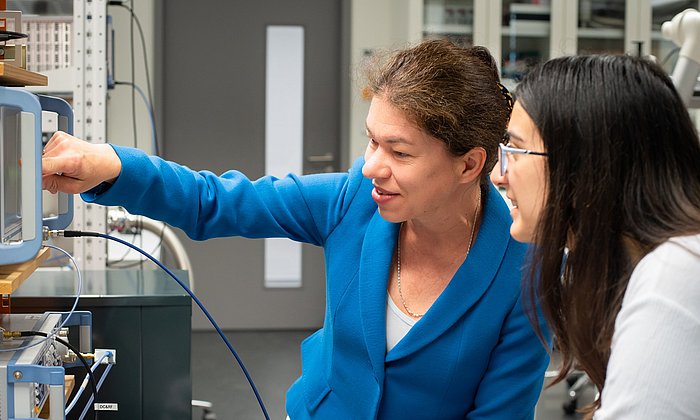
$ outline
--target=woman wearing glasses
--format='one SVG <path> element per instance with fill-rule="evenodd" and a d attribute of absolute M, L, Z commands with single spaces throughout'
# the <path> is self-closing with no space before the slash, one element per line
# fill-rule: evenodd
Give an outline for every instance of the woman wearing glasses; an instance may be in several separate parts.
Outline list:
<path fill-rule="evenodd" d="M 559 381 L 578 364 L 602 393 L 587 411 L 595 419 L 697 419 L 700 414 L 700 362 L 700 145 L 694 126 L 669 77 L 658 66 L 643 59 L 626 56 L 592 56 L 554 59 L 529 73 L 519 85 L 515 107 L 508 127 L 509 143 L 501 147 L 500 163 L 492 173 L 492 181 L 504 187 L 513 205 L 511 235 L 519 241 L 537 243 L 532 254 L 534 261 L 527 284 L 533 299 L 537 297 L 563 357 Z"/>
<path fill-rule="evenodd" d="M 100 203 L 125 205 L 130 211 L 167 221 L 196 238 L 237 235 L 251 237 L 284 237 L 324 247 L 326 260 L 327 300 L 324 326 L 302 344 L 302 374 L 287 393 L 286 409 L 291 419 L 410 419 L 433 418 L 532 419 L 548 358 L 521 305 L 520 284 L 525 247 L 510 238 L 508 209 L 487 176 L 497 159 L 498 145 L 504 134 L 511 105 L 498 82 L 498 71 L 490 53 L 481 47 L 461 48 L 446 41 L 429 41 L 396 53 L 369 71 L 366 93 L 371 102 L 366 121 L 368 144 L 365 154 L 347 173 L 262 178 L 253 182 L 235 170 L 218 177 L 205 171 L 197 172 L 127 148 L 89 145 L 60 133 L 49 142 L 43 163 L 46 189 L 84 191 L 110 179 L 111 184 L 84 194 L 83 199 Z"/>

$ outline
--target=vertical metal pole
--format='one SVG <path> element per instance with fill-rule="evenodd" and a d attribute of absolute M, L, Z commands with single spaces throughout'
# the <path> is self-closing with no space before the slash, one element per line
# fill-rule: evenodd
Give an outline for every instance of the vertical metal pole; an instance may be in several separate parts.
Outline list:
<path fill-rule="evenodd" d="M 640 45 L 642 55 L 649 55 L 651 51 L 651 0 L 626 0 L 625 11 L 625 52 L 636 56 Z"/>
<path fill-rule="evenodd" d="M 551 30 L 550 37 L 550 56 L 547 58 L 552 58 L 569 55 L 576 55 L 578 51 L 578 2 L 574 2 L 569 0 L 551 0 L 550 19 Z"/>
<path fill-rule="evenodd" d="M 49 385 L 49 412 L 50 420 L 61 420 L 65 419 L 65 397 L 64 392 L 65 384 L 60 385 Z"/>
<path fill-rule="evenodd" d="M 7 26 L 6 24 L 6 20 L 4 18 L 0 18 L 0 30 L 6 30 Z M 6 9 L 6 0 L 0 0 L 0 11 L 5 11 Z M 0 59 L 4 59 L 4 49 L 3 52 L 0 52 Z"/>
<path fill-rule="evenodd" d="M 501 22 L 502 0 L 474 0 L 473 39 L 474 44 L 487 47 L 495 59 L 500 72 L 501 66 L 502 53 L 501 38 Z"/>
<path fill-rule="evenodd" d="M 73 54 L 74 62 L 74 96 L 75 136 L 91 143 L 106 143 L 106 123 L 107 59 L 106 42 L 107 0 L 74 0 L 74 33 Z M 74 244 L 74 254 L 82 270 L 104 271 L 106 264 L 106 245 L 104 239 L 92 238 L 76 238 Z M 73 226 L 77 230 L 105 232 L 106 218 L 106 209 L 101 206 L 84 203 L 80 200 L 75 200 L 76 205 Z"/>

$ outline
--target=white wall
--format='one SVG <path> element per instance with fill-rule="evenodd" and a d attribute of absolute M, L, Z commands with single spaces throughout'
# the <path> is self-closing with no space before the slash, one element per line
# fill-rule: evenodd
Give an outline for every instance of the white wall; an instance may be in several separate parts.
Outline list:
<path fill-rule="evenodd" d="M 365 132 L 365 118 L 370 104 L 361 98 L 362 78 L 361 63 L 366 54 L 374 50 L 389 50 L 406 47 L 408 44 L 419 41 L 422 37 L 423 0 L 352 0 L 351 13 L 350 73 L 351 81 L 350 94 L 349 155 L 350 162 L 345 162 L 349 166 L 354 159 L 363 154 L 367 143 Z"/>

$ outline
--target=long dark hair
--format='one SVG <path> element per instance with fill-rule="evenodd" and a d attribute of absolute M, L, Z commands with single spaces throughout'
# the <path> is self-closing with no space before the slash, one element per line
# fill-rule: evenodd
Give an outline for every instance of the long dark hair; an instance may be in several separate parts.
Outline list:
<path fill-rule="evenodd" d="M 444 39 L 424 41 L 412 47 L 389 54 L 377 54 L 376 59 L 368 62 L 365 71 L 367 81 L 363 94 L 368 99 L 376 95 L 381 95 L 402 112 L 419 127 L 445 143 L 449 153 L 459 157 L 475 147 L 485 148 L 487 157 L 481 176 L 482 186 L 488 182 L 488 174 L 496 162 L 498 146 L 503 137 L 512 107 L 500 86 L 498 70 L 494 59 L 486 48 L 478 46 L 464 48 Z"/>
<path fill-rule="evenodd" d="M 644 59 L 627 56 L 578 56 L 554 59 L 531 71 L 518 86 L 516 97 L 538 128 L 547 152 L 547 198 L 536 230 L 530 281 L 526 282 L 531 304 L 537 299 L 551 328 L 562 356 L 562 367 L 556 384 L 578 363 L 601 392 L 603 387 L 615 322 L 633 269 L 641 258 L 668 238 L 700 232 L 700 145 L 695 128 L 669 77 L 656 65 Z M 588 409 L 589 416 L 601 405 L 597 399 Z M 565 247 L 570 251 L 565 260 Z"/>

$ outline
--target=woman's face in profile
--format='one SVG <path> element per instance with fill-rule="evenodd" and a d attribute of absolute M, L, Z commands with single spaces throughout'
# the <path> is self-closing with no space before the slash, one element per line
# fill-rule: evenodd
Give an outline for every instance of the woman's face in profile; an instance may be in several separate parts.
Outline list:
<path fill-rule="evenodd" d="M 546 199 L 546 157 L 528 154 L 507 153 L 507 172 L 501 177 L 500 161 L 491 173 L 491 178 L 495 185 L 506 188 L 506 196 L 512 203 L 511 215 L 513 220 L 510 230 L 511 236 L 519 242 L 533 242 L 535 230 Z M 508 127 L 509 141 L 508 146 L 513 148 L 538 152 L 545 152 L 542 139 L 537 128 L 532 120 L 520 103 L 516 101 Z M 499 153 L 499 159 L 503 158 Z"/>
<path fill-rule="evenodd" d="M 376 96 L 372 99 L 366 122 L 367 135 L 369 139 L 365 154 L 365 164 L 362 172 L 365 177 L 371 179 L 375 187 L 371 196 L 377 204 L 380 214 L 385 220 L 396 223 L 412 219 L 434 220 L 461 211 L 457 209 L 459 192 L 463 185 L 461 178 L 464 165 L 462 159 L 452 156 L 447 150 L 443 142 L 431 136 L 406 117 L 403 112 L 381 96 Z"/>

